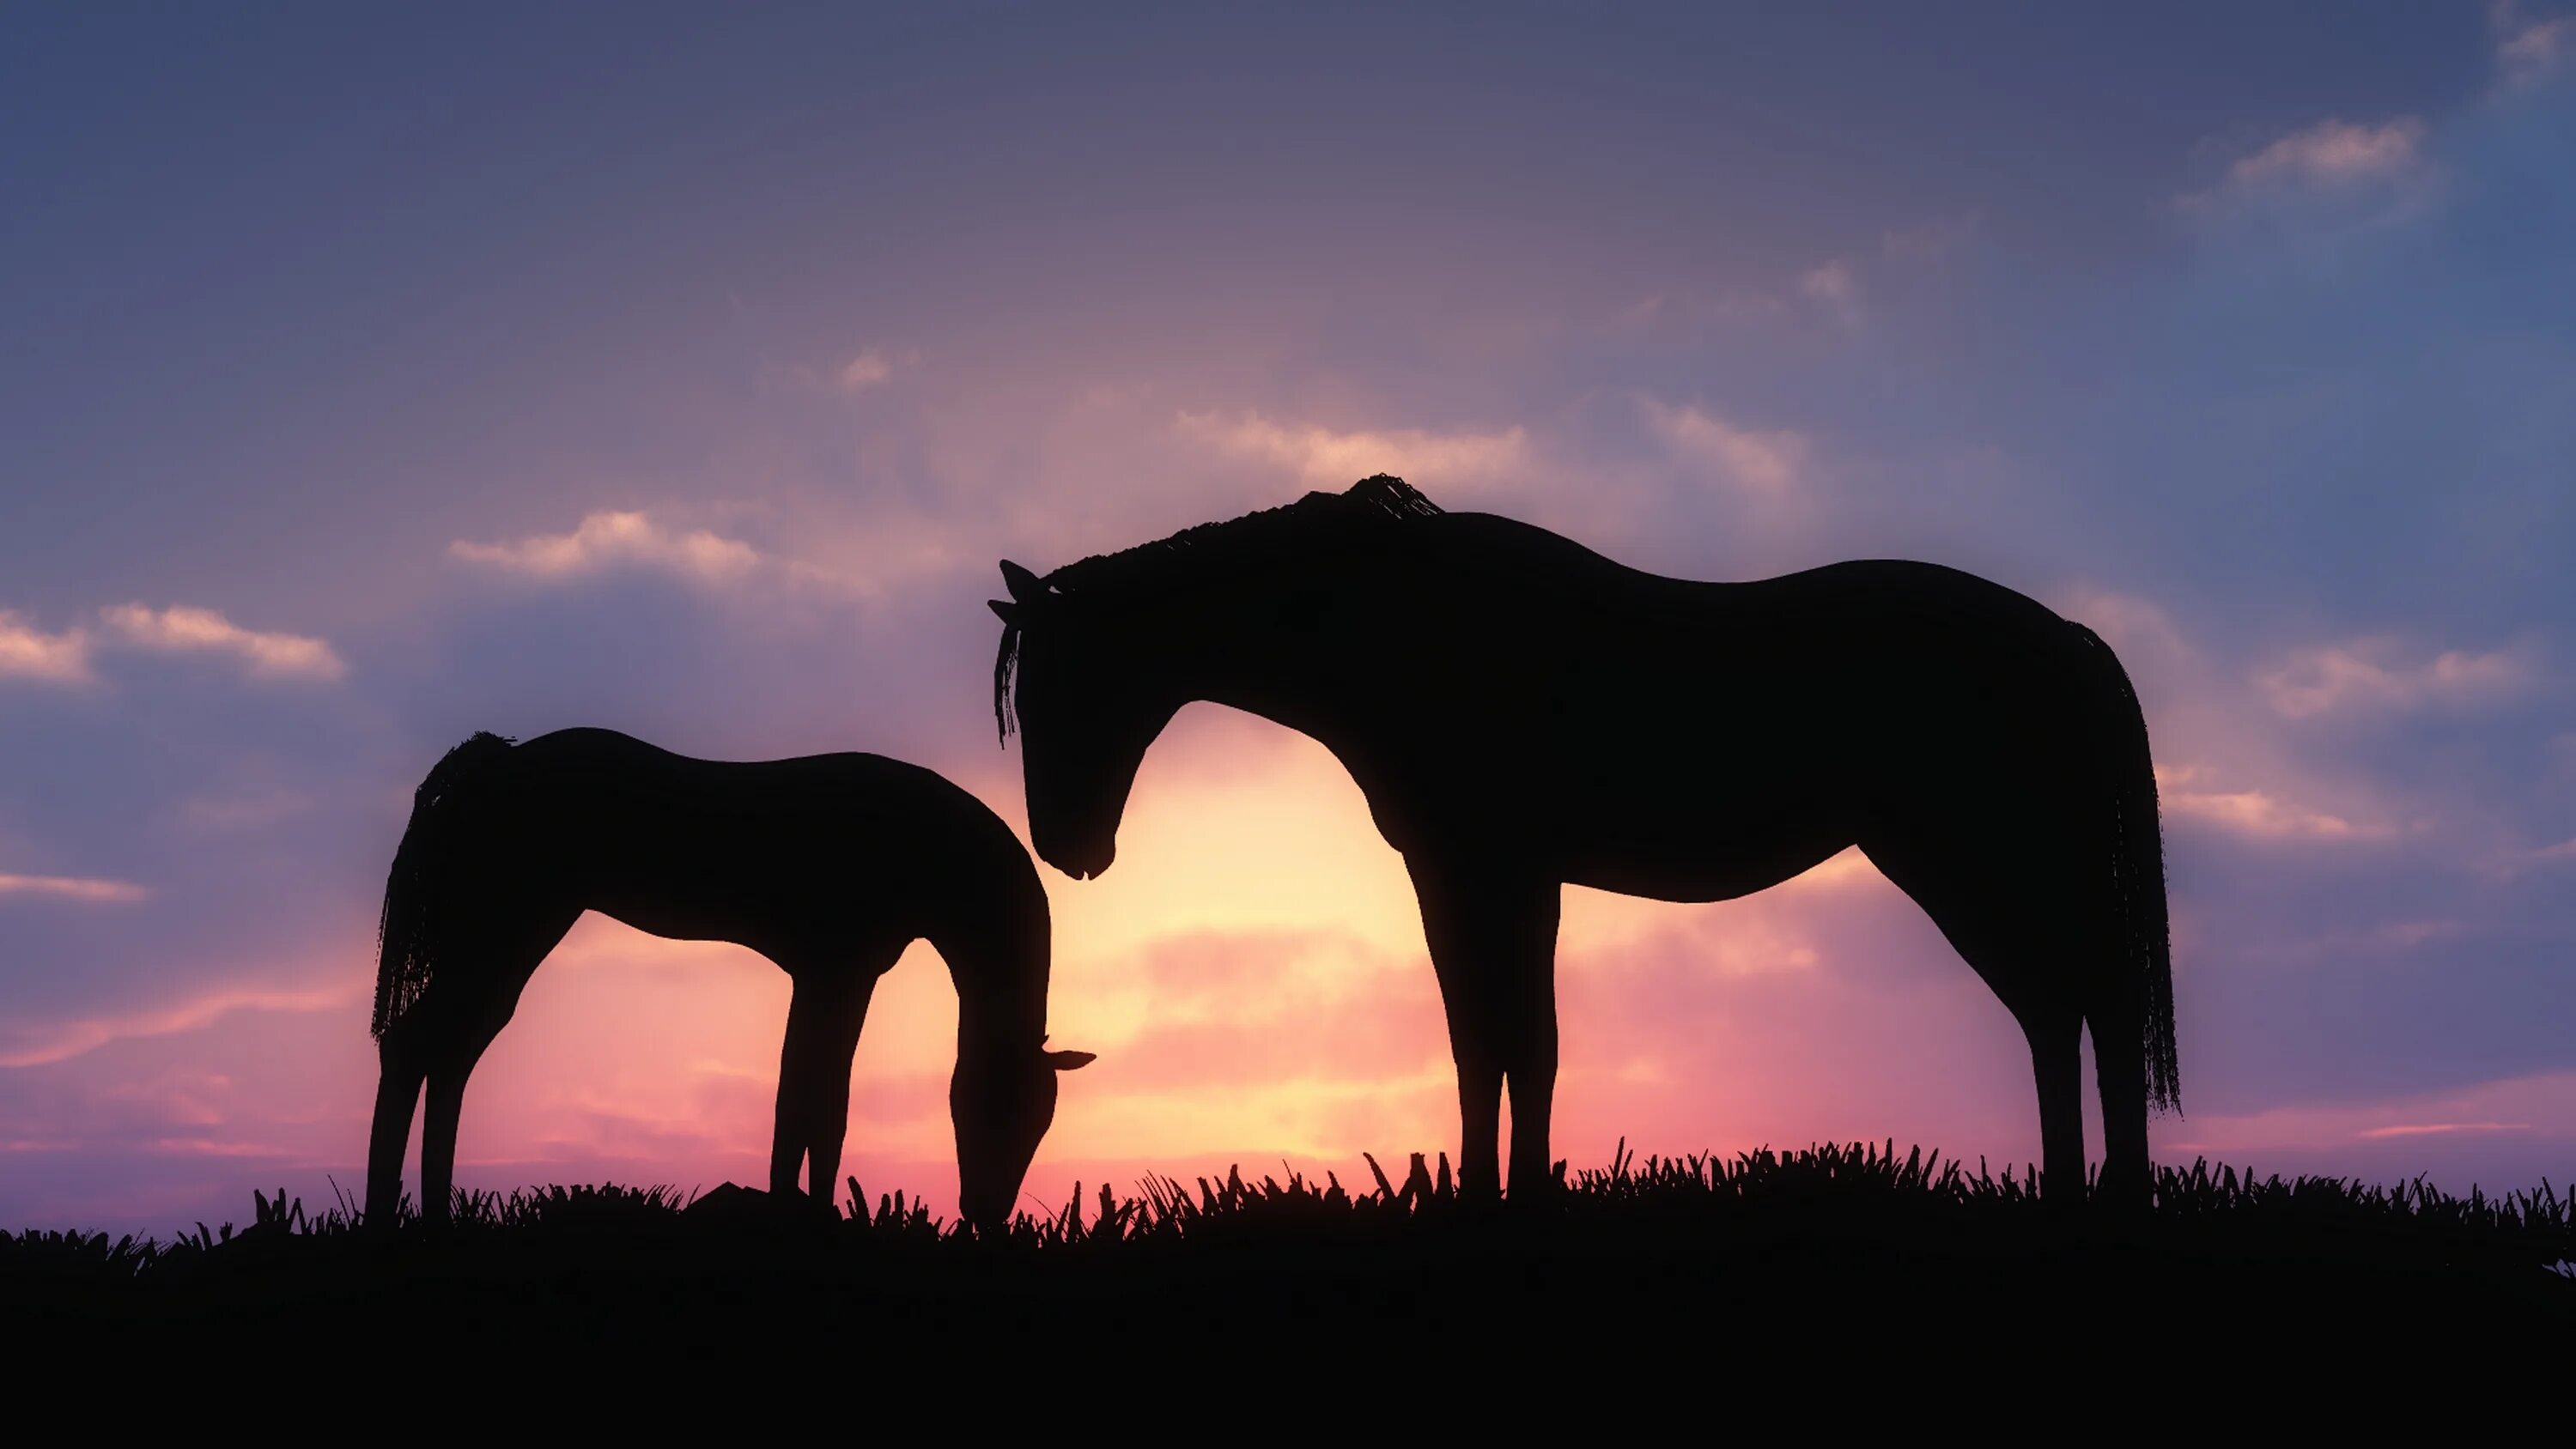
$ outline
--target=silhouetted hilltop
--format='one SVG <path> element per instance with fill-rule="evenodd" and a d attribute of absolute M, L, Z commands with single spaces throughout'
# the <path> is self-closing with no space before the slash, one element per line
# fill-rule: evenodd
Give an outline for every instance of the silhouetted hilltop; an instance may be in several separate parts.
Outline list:
<path fill-rule="evenodd" d="M 1471 1207 L 1419 1156 L 1401 1181 L 1153 1180 L 1128 1197 L 1087 1185 L 1058 1213 L 985 1242 L 966 1239 L 900 1195 L 851 1195 L 836 1213 L 730 1186 L 688 1202 L 670 1189 L 564 1188 L 462 1198 L 450 1231 L 362 1232 L 347 1212 L 259 1199 L 255 1223 L 158 1243 L 43 1232 L 0 1238 L 0 1283 L 38 1348 L 92 1362 L 252 1367 L 267 1357 L 361 1374 L 384 1354 L 414 1373 L 451 1359 L 474 1376 L 632 1374 L 656 1366 L 750 1375 L 809 1360 L 928 1382 L 981 1370 L 1082 1380 L 1103 1393 L 1140 1374 L 1162 1395 L 1258 1384 L 1303 1394 L 1367 1381 L 1424 1391 L 1511 1365 L 1651 1392 L 1676 1373 L 1753 1392 L 1834 1376 L 1960 1372 L 2004 1402 L 2058 1385 L 2072 1392 L 2111 1365 L 2121 1383 L 2291 1372 L 2291 1359 L 2426 1371 L 2576 1345 L 2576 1267 L 2576 1202 L 2550 1189 L 2501 1199 L 2314 1179 L 2257 1181 L 2228 1169 L 2163 1170 L 2151 1217 L 2118 1230 L 2043 1206 L 2030 1179 L 1860 1144 L 1720 1159 L 1628 1159 L 1570 1177 L 1560 1201 L 1539 1213 Z M 2482 1381 L 2482 1403 L 2548 1389 L 2507 1376 Z"/>

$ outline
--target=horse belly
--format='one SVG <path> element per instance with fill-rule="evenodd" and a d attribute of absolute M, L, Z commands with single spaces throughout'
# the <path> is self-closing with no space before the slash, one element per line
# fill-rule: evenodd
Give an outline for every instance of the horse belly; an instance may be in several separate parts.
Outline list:
<path fill-rule="evenodd" d="M 1854 843 L 1845 833 L 1823 830 L 1729 834 L 1713 823 L 1697 839 L 1634 843 L 1593 850 L 1568 863 L 1563 877 L 1567 883 L 1629 896 L 1683 903 L 1709 903 L 1752 895 L 1805 873 Z"/>

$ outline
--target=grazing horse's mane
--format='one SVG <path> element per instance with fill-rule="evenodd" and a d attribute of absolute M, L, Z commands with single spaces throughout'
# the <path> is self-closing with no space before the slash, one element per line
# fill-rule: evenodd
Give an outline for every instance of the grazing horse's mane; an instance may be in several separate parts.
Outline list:
<path fill-rule="evenodd" d="M 508 751 L 514 741 L 489 732 L 478 732 L 446 753 L 418 786 L 411 818 L 392 865 L 380 926 L 380 963 L 370 1032 L 379 1039 L 422 994 L 439 952 L 432 926 L 442 914 L 434 907 L 442 893 L 451 898 L 443 903 L 453 910 L 454 889 L 440 890 L 456 863 L 455 828 L 460 792 L 495 759 Z"/>
<path fill-rule="evenodd" d="M 1419 491 L 1394 475 L 1376 474 L 1337 494 L 1313 490 L 1294 503 L 1188 528 L 1161 539 L 1105 555 L 1092 556 L 1058 568 L 1043 579 L 1051 592 L 1068 597 L 1116 595 L 1144 584 L 1167 583 L 1178 569 L 1239 566 L 1244 553 L 1272 554 L 1321 536 L 1339 537 L 1357 528 L 1408 522 L 1444 511 Z M 1022 629 L 1016 621 L 1005 625 L 994 674 L 995 712 L 1000 733 L 1007 738 L 1012 726 L 1012 685 Z"/>

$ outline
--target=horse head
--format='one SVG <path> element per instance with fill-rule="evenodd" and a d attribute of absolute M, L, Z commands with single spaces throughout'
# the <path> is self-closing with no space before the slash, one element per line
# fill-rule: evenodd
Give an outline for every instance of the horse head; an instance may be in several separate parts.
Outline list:
<path fill-rule="evenodd" d="M 1112 864 L 1124 806 L 1144 754 L 1181 705 L 1154 677 L 1120 630 L 1102 627 L 1093 603 L 1066 596 L 1023 567 L 1005 560 L 1001 566 L 1012 599 L 988 601 L 1006 626 L 995 677 L 997 715 L 1005 734 L 1016 717 L 1022 737 L 1025 788 L 1032 842 L 1040 858 L 1076 879 L 1098 877 Z"/>
<path fill-rule="evenodd" d="M 961 1216 L 980 1232 L 996 1232 L 1006 1225 L 1033 1157 L 1052 1122 L 1058 1098 L 1057 1074 L 1089 1064 L 1095 1055 L 1077 1051 L 1047 1051 L 1041 1042 L 1034 1048 L 971 1048 L 961 1050 L 951 1087 L 951 1107 L 958 1152 Z"/>

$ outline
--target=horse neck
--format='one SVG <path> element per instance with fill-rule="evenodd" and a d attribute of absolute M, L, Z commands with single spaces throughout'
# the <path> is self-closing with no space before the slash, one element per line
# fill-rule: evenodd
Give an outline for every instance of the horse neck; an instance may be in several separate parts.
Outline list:
<path fill-rule="evenodd" d="M 976 1051 L 1034 1051 L 1045 1035 L 1050 962 L 1050 931 L 1043 890 L 1031 873 L 1026 892 L 1014 890 L 1010 906 L 981 913 L 955 929 L 933 932 L 928 939 L 949 969 L 959 1000 L 959 1047 L 961 1055 Z"/>
<path fill-rule="evenodd" d="M 1335 750 L 1367 713 L 1367 699 L 1346 697 L 1348 692 L 1338 681 L 1360 672 L 1327 667 L 1337 652 L 1369 648 L 1368 641 L 1291 636 L 1277 625 L 1274 612 L 1254 605 L 1187 610 L 1181 616 L 1193 619 L 1189 636 L 1175 650 L 1168 684 L 1182 700 L 1215 703 L 1255 715 L 1305 734 Z"/>

